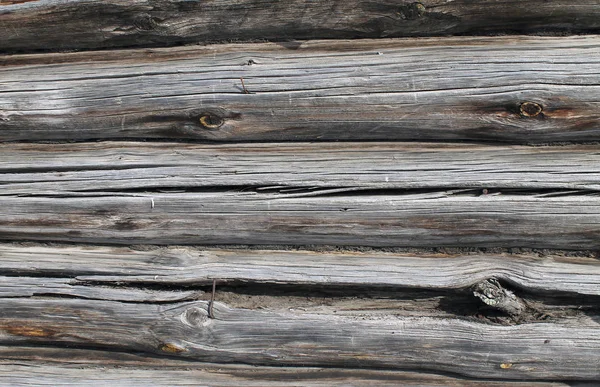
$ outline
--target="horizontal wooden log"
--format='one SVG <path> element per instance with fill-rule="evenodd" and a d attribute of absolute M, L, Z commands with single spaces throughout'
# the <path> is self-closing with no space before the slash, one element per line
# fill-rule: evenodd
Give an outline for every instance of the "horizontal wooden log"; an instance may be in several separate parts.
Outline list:
<path fill-rule="evenodd" d="M 516 189 L 543 190 L 547 189 L 600 190 L 600 156 L 595 145 L 551 147 L 483 146 L 460 144 L 429 145 L 420 143 L 400 144 L 380 143 L 294 144 L 284 143 L 270 144 L 204 145 L 165 143 L 102 142 L 69 144 L 0 144 L 0 195 L 31 194 L 53 194 L 96 191 L 193 189 L 223 187 L 237 187 L 262 191 L 277 191 L 300 194 L 302 186 L 306 188 L 304 195 L 329 190 L 470 188 L 475 189 Z"/>
<path fill-rule="evenodd" d="M 0 26 L 4 32 L 0 50 L 40 50 L 75 49 L 192 43 L 209 41 L 270 39 L 277 40 L 295 39 L 416 36 L 421 35 L 509 32 L 587 31 L 600 29 L 600 13 L 597 0 L 580 0 L 576 3 L 564 0 L 530 0 L 525 7 L 522 2 L 515 0 L 508 1 L 480 0 L 476 2 L 465 0 L 446 1 L 440 0 L 366 2 L 333 0 L 329 1 L 289 0 L 268 1 L 250 0 L 219 0 L 208 3 L 196 1 L 170 0 L 157 2 L 148 0 L 78 0 L 64 1 L 8 0 L 0 2 Z"/>
<path fill-rule="evenodd" d="M 561 141 L 598 141 L 600 137 L 600 76 L 596 70 L 600 61 L 600 38 L 596 36 L 561 38 L 519 37 L 454 38 L 360 41 L 323 41 L 299 43 L 293 47 L 274 43 L 88 53 L 6 56 L 0 59 L 3 69 L 0 75 L 0 141 L 78 140 L 101 139 L 177 139 L 223 141 L 403 140 L 462 140 L 494 142 L 542 143 Z"/>
<path fill-rule="evenodd" d="M 75 197 L 40 197 L 0 196 L 0 241 L 26 240 L 126 244 L 137 243 L 170 244 L 312 244 L 429 247 L 444 246 L 523 247 L 569 249 L 600 249 L 600 197 L 593 195 L 568 194 L 555 197 L 511 194 L 501 195 L 474 195 L 469 193 L 449 192 L 367 195 L 342 194 L 330 196 L 288 197 L 282 193 L 231 192 L 106 194 L 93 192 Z"/>
<path fill-rule="evenodd" d="M 141 289 L 97 288 L 85 285 L 76 280 L 65 278 L 52 278 L 8 277 L 0 276 L 0 298 L 11 297 L 54 296 L 77 297 L 87 299 L 99 299 L 129 302 L 169 302 L 191 300 L 196 299 L 203 293 L 198 291 L 166 291 L 146 289 Z"/>
<path fill-rule="evenodd" d="M 88 359 L 100 351 L 78 351 L 71 348 L 67 351 L 78 359 L 76 365 L 69 365 L 38 361 L 16 362 L 5 361 L 0 367 L 0 374 L 7 385 L 18 387 L 67 385 L 112 387 L 116 385 L 123 386 L 157 386 L 162 387 L 200 385 L 219 387 L 228 387 L 235 385 L 254 387 L 273 387 L 278 386 L 313 387 L 338 386 L 342 387 L 371 385 L 395 387 L 399 385 L 413 387 L 427 386 L 433 387 L 594 387 L 589 382 L 497 381 L 488 379 L 480 380 L 465 379 L 453 376 L 405 371 L 388 371 L 382 370 L 299 367 L 264 367 L 236 365 L 195 364 L 188 362 L 177 362 L 170 359 L 162 358 L 151 367 L 142 361 L 143 367 L 123 366 L 121 359 L 116 362 L 114 353 L 110 353 L 103 358 L 100 365 Z M 46 348 L 34 348 L 35 351 L 56 356 L 65 350 L 51 352 Z"/>
<path fill-rule="evenodd" d="M 478 378 L 560 380 L 597 380 L 600 376 L 600 332 L 597 321 L 576 324 L 537 323 L 512 326 L 493 325 L 455 319 L 326 316 L 299 312 L 277 312 L 230 308 L 218 302 L 214 304 L 214 318 L 208 318 L 208 303 L 203 301 L 164 305 L 137 304 L 106 301 L 68 299 L 0 298 L 0 343 L 4 346 L 37 345 L 98 347 L 118 351 L 137 351 L 211 362 L 240 362 L 259 365 L 289 365 L 405 369 L 450 372 Z"/>
<path fill-rule="evenodd" d="M 473 254 L 353 252 L 333 253 L 302 251 L 226 249 L 179 247 L 166 247 L 142 250 L 125 247 L 85 246 L 28 246 L 0 244 L 0 260 L 1 274 L 16 276 L 18 288 L 25 289 L 33 296 L 32 283 L 23 281 L 26 276 L 51 277 L 52 281 L 60 281 L 60 277 L 71 278 L 69 289 L 77 289 L 76 282 L 89 282 L 99 284 L 136 284 L 169 286 L 186 285 L 210 285 L 215 278 L 220 282 L 295 284 L 322 286 L 344 286 L 418 288 L 438 290 L 467 288 L 488 278 L 498 278 L 531 293 L 554 294 L 565 293 L 600 296 L 600 261 L 595 258 L 561 256 L 557 253 L 541 256 L 533 254 Z M 40 289 L 37 293 L 51 294 L 54 289 Z M 190 297 L 190 292 L 182 292 L 178 297 Z M 11 297 L 10 288 L 1 297 Z M 63 294 L 60 287 L 54 294 Z M 95 287 L 87 287 L 90 293 Z M 78 298 L 87 296 L 77 293 Z"/>

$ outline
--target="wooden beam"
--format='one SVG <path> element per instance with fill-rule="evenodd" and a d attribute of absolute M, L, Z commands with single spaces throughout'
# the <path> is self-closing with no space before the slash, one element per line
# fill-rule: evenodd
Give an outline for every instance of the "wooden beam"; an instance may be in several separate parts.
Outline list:
<path fill-rule="evenodd" d="M 176 44 L 236 40 L 280 40 L 330 38 L 370 38 L 449 34 L 563 32 L 594 31 L 600 28 L 600 13 L 596 0 L 580 0 L 575 3 L 565 0 L 530 0 L 525 7 L 521 1 L 463 0 L 380 1 L 374 2 L 332 0 L 327 1 L 291 0 L 264 1 L 256 0 L 220 0 L 208 2 L 170 0 L 158 2 L 146 0 L 80 0 L 62 1 L 8 0 L 0 2 L 0 22 L 3 32 L 0 50 L 53 50 Z"/>
<path fill-rule="evenodd" d="M 66 278 L 42 278 L 20 277 L 16 281 L 14 277 L 0 276 L 0 298 L 11 297 L 55 296 L 76 297 L 84 299 L 102 299 L 126 302 L 168 302 L 183 301 L 197 299 L 203 292 L 195 291 L 174 291 L 143 289 L 128 289 L 112 288 L 98 289 L 90 286 L 86 286 L 84 282 Z"/>
<path fill-rule="evenodd" d="M 600 190 L 600 156 L 595 145 L 550 147 L 486 146 L 464 144 L 388 143 L 298 143 L 207 145 L 168 143 L 102 142 L 66 144 L 36 144 L 20 143 L 0 144 L 0 195 L 45 194 L 49 195 L 82 192 L 123 191 L 190 190 L 238 187 L 238 189 L 298 193 L 303 186 L 305 195 L 322 193 L 322 190 L 411 189 L 471 189 L 492 192 L 515 189 L 528 190 Z"/>
<path fill-rule="evenodd" d="M 140 361 L 141 365 L 129 366 L 123 364 L 124 354 L 110 352 L 103 357 L 98 356 L 97 351 L 85 351 L 73 349 L 33 348 L 38 359 L 43 355 L 61 357 L 61 353 L 69 352 L 74 359 L 64 359 L 64 363 L 52 363 L 52 358 L 45 361 L 5 361 L 0 366 L 0 372 L 3 382 L 13 387 L 52 386 L 75 384 L 79 386 L 110 387 L 117 385 L 170 387 L 175 386 L 188 386 L 199 383 L 216 387 L 229 387 L 233 385 L 239 385 L 251 387 L 321 387 L 328 386 L 339 387 L 373 385 L 388 387 L 402 386 L 459 387 L 592 387 L 591 384 L 569 382 L 513 381 L 476 380 L 452 376 L 406 371 L 303 367 L 265 367 L 184 362 L 166 358 L 150 359 L 156 361 Z M 29 348 L 22 348 L 22 352 L 34 352 Z M 89 359 L 99 357 L 102 363 Z M 77 363 L 70 364 L 75 358 Z M 16 351 L 11 347 L 11 353 Z"/>
<path fill-rule="evenodd" d="M 405 369 L 455 373 L 476 378 L 562 380 L 597 380 L 600 376 L 598 365 L 600 361 L 600 333 L 597 322 L 584 320 L 558 323 L 536 323 L 506 326 L 453 319 L 389 316 L 348 316 L 324 315 L 297 311 L 277 312 L 230 308 L 216 301 L 214 305 L 214 318 L 208 318 L 208 302 L 202 301 L 163 305 L 74 299 L 4 298 L 0 300 L 0 344 L 4 346 L 37 345 L 97 347 L 117 351 L 140 351 L 148 354 L 165 355 L 200 361 L 265 365 L 354 367 L 399 370 Z"/>
<path fill-rule="evenodd" d="M 446 191 L 419 193 L 368 195 L 341 194 L 330 196 L 297 197 L 276 193 L 240 192 L 233 190 L 228 192 L 183 193 L 90 193 L 73 196 L 0 196 L 0 239 L 4 241 L 28 240 L 122 244 L 141 243 L 164 244 L 312 244 L 427 247 L 448 246 L 557 248 L 562 249 L 600 249 L 600 198 L 593 195 L 568 194 L 552 197 L 524 194 L 484 195 Z"/>
<path fill-rule="evenodd" d="M 600 296 L 600 261 L 593 257 L 570 256 L 563 253 L 538 255 L 532 252 L 521 254 L 493 253 L 431 253 L 407 252 L 403 253 L 367 252 L 332 252 L 230 249 L 179 247 L 160 247 L 137 249 L 127 247 L 18 245 L 0 244 L 0 263 L 3 275 L 19 276 L 19 281 L 13 289 L 7 288 L 0 297 L 14 297 L 17 290 L 32 295 L 32 281 L 27 282 L 25 278 L 48 277 L 60 283 L 67 282 L 70 293 L 82 298 L 94 298 L 80 291 L 92 292 L 94 288 L 81 286 L 86 282 L 110 285 L 159 285 L 165 288 L 172 286 L 209 286 L 215 278 L 222 283 L 265 283 L 295 285 L 415 288 L 438 290 L 465 289 L 488 278 L 498 278 L 530 293 L 547 294 L 575 294 Z M 48 294 L 64 294 L 63 286 L 34 290 Z M 193 291 L 173 293 L 183 300 L 192 296 Z M 164 302 L 169 292 L 157 292 Z M 10 283 L 10 277 L 6 277 L 4 283 Z M 131 298 L 137 294 L 130 289 Z"/>
<path fill-rule="evenodd" d="M 600 77 L 596 71 L 600 55 L 598 36 L 559 38 L 517 37 L 454 38 L 360 41 L 323 41 L 299 43 L 293 46 L 272 43 L 90 53 L 7 56 L 0 59 L 3 69 L 0 75 L 0 141 L 24 141 L 112 139 L 179 139 L 211 141 L 412 140 L 426 140 L 536 143 L 600 140 Z"/>

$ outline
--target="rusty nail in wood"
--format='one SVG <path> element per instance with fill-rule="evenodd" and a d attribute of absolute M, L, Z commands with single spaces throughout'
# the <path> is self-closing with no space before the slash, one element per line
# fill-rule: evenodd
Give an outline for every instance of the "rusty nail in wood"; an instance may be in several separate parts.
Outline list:
<path fill-rule="evenodd" d="M 211 299 L 209 305 L 209 318 L 214 319 L 214 315 L 213 308 L 215 298 L 216 286 L 216 279 L 213 279 L 212 292 Z"/>
<path fill-rule="evenodd" d="M 482 192 L 483 195 L 487 195 L 489 193 L 488 189 L 483 189 Z"/>
<path fill-rule="evenodd" d="M 240 77 L 240 78 L 242 85 L 243 93 L 246 94 L 250 94 L 250 93 L 246 87 L 245 86 L 244 82 L 243 77 Z"/>
<path fill-rule="evenodd" d="M 542 111 L 543 109 L 541 105 L 537 103 L 533 102 L 523 102 L 520 106 L 520 112 L 521 116 L 526 117 L 535 117 L 539 115 Z"/>

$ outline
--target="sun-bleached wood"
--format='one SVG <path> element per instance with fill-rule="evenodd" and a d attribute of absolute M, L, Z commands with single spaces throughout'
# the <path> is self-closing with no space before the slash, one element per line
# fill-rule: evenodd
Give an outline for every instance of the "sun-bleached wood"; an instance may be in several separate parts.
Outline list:
<path fill-rule="evenodd" d="M 138 351 L 150 354 L 174 356 L 193 360 L 230 363 L 237 362 L 259 365 L 332 366 L 449 372 L 477 378 L 560 380 L 597 380 L 600 376 L 600 331 L 596 320 L 556 323 L 538 323 L 504 326 L 454 319 L 391 316 L 383 317 L 322 315 L 298 311 L 278 312 L 230 308 L 218 302 L 214 303 L 214 318 L 208 318 L 208 302 L 202 301 L 163 305 L 75 299 L 3 298 L 0 302 L 0 344 L 5 346 L 18 345 L 88 346 L 127 352 Z"/>
<path fill-rule="evenodd" d="M 302 367 L 275 367 L 193 363 L 162 358 L 153 362 L 145 359 L 134 366 L 123 366 L 123 354 L 107 353 L 100 364 L 89 359 L 98 356 L 96 351 L 85 351 L 69 349 L 72 359 L 65 359 L 63 364 L 39 361 L 3 361 L 0 365 L 0 379 L 10 387 L 53 386 L 75 384 L 79 386 L 110 387 L 117 386 L 140 387 L 157 386 L 161 387 L 184 386 L 196 386 L 229 387 L 233 385 L 253 387 L 341 387 L 373 385 L 395 387 L 399 385 L 407 387 L 567 387 L 594 387 L 587 382 L 562 382 L 510 381 L 476 380 L 452 376 L 406 371 L 389 371 L 381 370 Z M 37 352 L 36 359 L 41 358 L 40 354 L 58 356 L 65 349 L 32 348 Z M 31 348 L 22 348 L 23 352 L 31 352 Z M 71 366 L 68 360 L 77 362 Z M 18 350 L 10 347 L 11 353 Z"/>
<path fill-rule="evenodd" d="M 76 192 L 135 190 L 144 191 L 230 187 L 291 192 L 300 187 L 307 188 L 305 194 L 322 189 L 430 189 L 449 188 L 545 190 L 549 189 L 600 190 L 600 153 L 596 145 L 551 147 L 485 146 L 464 144 L 388 143 L 285 143 L 263 144 L 209 145 L 168 143 L 102 142 L 98 143 L 53 144 L 0 144 L 0 195 L 29 194 L 54 194 Z"/>
<path fill-rule="evenodd" d="M 478 37 L 300 42 L 292 47 L 275 43 L 213 45 L 209 46 L 108 52 L 11 56 L 0 58 L 0 141 L 80 140 L 99 139 L 175 139 L 223 141 L 405 140 L 424 140 L 541 143 L 561 141 L 600 141 L 600 75 L 598 71 L 600 39 L 597 35 L 562 38 L 513 36 L 509 37 Z"/>
<path fill-rule="evenodd" d="M 0 196 L 0 240 L 5 241 L 51 241 L 122 244 L 142 243 L 163 244 L 326 244 L 335 245 L 433 247 L 440 246 L 503 247 L 521 247 L 594 250 L 600 248 L 600 197 L 593 195 L 568 194 L 557 196 L 522 194 L 483 195 L 450 191 L 423 193 L 368 195 L 341 194 L 331 196 L 295 197 L 279 193 L 233 192 L 169 193 L 90 193 L 74 196 Z"/>
<path fill-rule="evenodd" d="M 209 285 L 216 278 L 220 283 L 235 282 L 343 286 L 422 288 L 443 290 L 467 288 L 487 278 L 498 278 L 533 293 L 557 294 L 562 293 L 600 296 L 600 261 L 594 258 L 561 256 L 557 254 L 545 254 L 541 256 L 534 254 L 466 253 L 460 254 L 438 253 L 332 252 L 176 247 L 156 247 L 142 250 L 125 247 L 103 246 L 57 246 L 0 244 L 0 265 L 4 274 L 21 276 L 14 279 L 20 289 L 31 289 L 31 284 L 23 281 L 26 276 L 49 276 L 54 281 L 61 281 L 60 276 L 70 278 L 70 288 L 76 291 L 77 281 L 110 284 Z M 192 292 L 180 292 L 178 297 L 190 297 Z M 8 297 L 14 296 L 8 288 L 1 296 Z M 64 290 L 60 287 L 53 292 L 60 294 Z M 88 286 L 90 293 L 95 288 Z M 47 293 L 52 293 L 47 289 L 41 289 Z"/>
<path fill-rule="evenodd" d="M 128 302 L 171 302 L 197 299 L 203 292 L 193 291 L 164 291 L 145 289 L 135 289 L 103 288 L 99 290 L 93 287 L 84 285 L 75 280 L 67 278 L 32 278 L 23 276 L 15 277 L 8 277 L 0 276 L 0 298 L 12 297 L 57 296 L 76 297 L 86 299 L 101 299 Z M 7 270 L 2 266 L 2 271 Z"/>

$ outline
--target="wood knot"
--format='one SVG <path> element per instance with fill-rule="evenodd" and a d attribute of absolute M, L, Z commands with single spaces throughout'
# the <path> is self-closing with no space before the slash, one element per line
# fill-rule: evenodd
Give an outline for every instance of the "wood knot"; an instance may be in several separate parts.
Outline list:
<path fill-rule="evenodd" d="M 164 352 L 171 353 L 179 353 L 184 352 L 187 350 L 186 349 L 178 345 L 171 343 L 164 343 L 166 344 L 161 345 L 160 350 Z"/>
<path fill-rule="evenodd" d="M 533 102 L 524 102 L 520 105 L 520 109 L 519 109 L 521 116 L 526 117 L 535 117 L 542 113 L 543 109 L 541 105 L 537 103 Z"/>
<path fill-rule="evenodd" d="M 502 287 L 498 280 L 491 278 L 476 284 L 473 288 L 473 295 L 477 297 L 488 306 L 506 313 L 512 316 L 518 316 L 526 309 L 525 306 L 519 298 L 511 291 Z"/>
<path fill-rule="evenodd" d="M 401 6 L 397 14 L 402 20 L 412 20 L 420 18 L 426 13 L 426 8 L 423 4 L 418 2 L 413 2 L 415 3 L 408 4 Z"/>
<path fill-rule="evenodd" d="M 225 121 L 222 117 L 219 116 L 212 113 L 202 113 L 199 118 L 199 122 L 201 126 L 207 129 L 211 129 L 212 130 L 217 129 L 223 125 Z"/>
<path fill-rule="evenodd" d="M 193 307 L 186 310 L 183 315 L 183 322 L 188 325 L 194 327 L 200 327 L 206 324 L 208 320 L 208 316 L 207 316 L 206 312 L 196 307 Z"/>
<path fill-rule="evenodd" d="M 139 30 L 142 31 L 150 31 L 155 29 L 160 26 L 159 25 L 159 20 L 151 16 L 152 15 L 144 14 L 146 15 L 141 15 L 136 18 L 133 23 L 134 27 Z"/>

